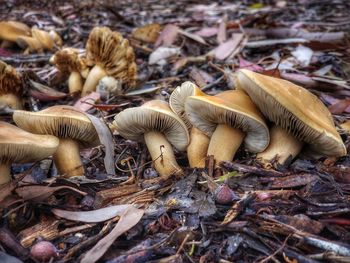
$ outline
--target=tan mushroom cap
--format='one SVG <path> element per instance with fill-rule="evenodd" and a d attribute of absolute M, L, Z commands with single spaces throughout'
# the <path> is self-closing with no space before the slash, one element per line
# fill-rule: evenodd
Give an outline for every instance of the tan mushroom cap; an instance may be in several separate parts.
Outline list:
<path fill-rule="evenodd" d="M 30 36 L 31 32 L 29 27 L 23 23 L 15 21 L 1 21 L 0 24 L 0 38 L 1 40 L 5 40 L 13 42 L 15 42 L 18 37 L 21 36 Z"/>
<path fill-rule="evenodd" d="M 31 112 L 18 110 L 14 112 L 13 117 L 14 122 L 20 127 L 31 132 L 41 134 L 49 134 L 54 135 L 60 138 L 68 138 L 79 141 L 82 147 L 93 147 L 99 145 L 99 140 L 98 135 L 92 123 L 85 113 L 71 106 L 60 105 L 50 107 L 38 112 Z"/>
<path fill-rule="evenodd" d="M 183 122 L 176 114 L 172 112 L 170 108 L 166 102 L 158 100 L 154 100 L 147 102 L 140 107 L 126 109 L 118 114 L 115 118 L 114 124 L 121 136 L 130 140 L 139 141 L 144 141 L 144 134 L 151 131 L 160 131 L 174 147 L 181 151 L 186 150 L 189 140 L 189 136 L 186 125 Z"/>
<path fill-rule="evenodd" d="M 11 66 L 0 60 L 0 95 L 11 93 L 11 94 L 20 95 L 22 94 L 22 86 L 21 79 L 19 75 L 15 69 Z"/>
<path fill-rule="evenodd" d="M 134 87 L 136 83 L 137 71 L 137 67 L 135 61 L 135 57 L 133 49 L 129 44 L 128 40 L 123 38 L 120 33 L 111 31 L 108 27 L 95 27 L 90 33 L 86 46 L 86 55 L 89 66 L 97 65 L 101 66 L 106 71 L 107 75 L 115 77 L 117 79 L 123 80 L 123 82 L 127 83 L 129 87 Z"/>
<path fill-rule="evenodd" d="M 78 50 L 77 50 L 73 48 L 65 48 L 56 52 L 50 59 L 50 63 L 54 65 L 58 68 L 58 70 L 64 73 L 68 73 L 74 71 L 79 71 L 86 67 L 84 64 L 84 60 L 79 56 Z"/>
<path fill-rule="evenodd" d="M 191 129 L 192 125 L 190 121 L 189 121 L 185 111 L 185 103 L 186 99 L 190 96 L 202 96 L 206 95 L 205 93 L 201 91 L 199 87 L 193 83 L 189 81 L 186 81 L 179 86 L 174 90 L 170 96 L 169 101 L 170 107 L 184 122 L 188 128 L 189 129 Z"/>
<path fill-rule="evenodd" d="M 53 136 L 49 135 L 39 135 L 30 133 L 19 128 L 15 126 L 5 122 L 0 122 L 0 163 L 19 163 L 34 162 L 46 158 L 54 153 L 59 144 L 59 139 Z"/>
<path fill-rule="evenodd" d="M 342 156 L 346 155 L 346 148 L 335 128 L 331 114 L 324 104 L 314 95 L 305 89 L 288 81 L 267 76 L 243 69 L 237 72 L 237 87 L 247 92 L 254 102 L 260 109 L 266 117 L 286 130 L 299 140 L 308 143 L 313 151 L 330 156 Z"/>
<path fill-rule="evenodd" d="M 242 91 L 236 90 L 232 91 L 226 91 L 213 96 L 194 96 L 188 97 L 185 104 L 185 108 L 188 118 L 194 126 L 210 137 L 218 124 L 225 124 L 241 130 L 246 133 L 244 140 L 246 149 L 252 152 L 261 152 L 269 145 L 269 130 L 265 123 L 263 116 L 250 99 L 247 94 Z"/>

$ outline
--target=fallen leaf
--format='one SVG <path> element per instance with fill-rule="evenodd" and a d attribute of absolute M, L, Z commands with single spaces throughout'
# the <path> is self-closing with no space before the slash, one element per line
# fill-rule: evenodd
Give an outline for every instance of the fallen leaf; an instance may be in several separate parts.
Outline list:
<path fill-rule="evenodd" d="M 264 70 L 263 67 L 260 66 L 254 63 L 244 59 L 241 57 L 239 57 L 239 68 L 242 69 L 246 69 L 256 72 L 262 72 Z"/>
<path fill-rule="evenodd" d="M 20 187 L 15 190 L 17 194 L 25 200 L 29 200 L 37 202 L 39 202 L 43 201 L 49 197 L 55 192 L 64 189 L 68 189 L 78 193 L 84 196 L 88 194 L 84 192 L 79 190 L 72 187 L 66 186 L 51 187 L 47 186 L 31 185 L 33 186 L 26 186 Z"/>
<path fill-rule="evenodd" d="M 133 37 L 138 40 L 149 43 L 153 43 L 156 42 L 158 37 L 161 30 L 161 25 L 156 23 L 152 24 L 150 24 L 140 27 L 136 28 L 132 33 L 132 37 Z"/>
<path fill-rule="evenodd" d="M 163 46 L 170 46 L 176 41 L 178 33 L 178 27 L 174 25 L 170 24 L 169 24 L 165 26 L 159 35 L 156 41 L 155 45 L 156 47 Z"/>
<path fill-rule="evenodd" d="M 93 104 L 100 99 L 100 94 L 97 92 L 91 92 L 91 93 L 79 99 L 73 106 L 81 111 L 85 112 L 93 108 Z"/>
<path fill-rule="evenodd" d="M 198 67 L 193 67 L 190 73 L 190 76 L 199 87 L 203 87 L 210 83 L 211 83 L 215 80 L 214 79 L 211 75 L 206 72 L 202 70 L 197 68 Z"/>
<path fill-rule="evenodd" d="M 180 50 L 179 48 L 160 47 L 159 47 L 151 53 L 149 57 L 149 64 L 152 65 L 157 64 L 161 65 L 165 65 L 166 63 L 166 59 L 172 56 L 179 54 Z"/>
<path fill-rule="evenodd" d="M 80 263 L 93 263 L 99 260 L 105 253 L 118 237 L 130 229 L 138 223 L 141 219 L 144 213 L 144 210 L 139 209 L 132 207 L 128 208 L 120 218 L 118 222 L 111 232 L 102 239 L 91 249 L 84 255 Z"/>
<path fill-rule="evenodd" d="M 214 52 L 215 58 L 219 60 L 223 60 L 230 56 L 236 49 L 239 45 L 243 38 L 243 34 L 242 34 L 236 33 L 238 34 L 233 34 L 231 38 L 225 42 L 221 44 L 216 48 L 215 48 L 213 52 Z"/>
<path fill-rule="evenodd" d="M 227 38 L 226 31 L 226 24 L 227 16 L 224 16 L 224 17 L 221 21 L 219 25 L 217 37 L 217 42 L 220 44 L 226 42 Z"/>
<path fill-rule="evenodd" d="M 303 186 L 308 184 L 317 180 L 318 176 L 316 175 L 306 173 L 303 173 L 299 174 L 278 178 L 276 177 L 270 180 L 271 179 L 266 178 L 262 178 L 259 180 L 265 181 L 265 179 L 271 181 L 271 184 L 269 186 L 270 190 L 271 189 L 290 188 Z"/>
<path fill-rule="evenodd" d="M 219 29 L 216 27 L 205 27 L 200 30 L 195 32 L 194 34 L 195 34 L 202 37 L 211 37 L 216 35 L 217 34 L 218 34 Z"/>
<path fill-rule="evenodd" d="M 298 73 L 292 73 L 280 72 L 280 77 L 284 79 L 295 83 L 304 87 L 308 87 L 310 88 L 315 87 L 318 85 L 317 81 L 314 80 L 310 77 L 306 75 Z"/>
<path fill-rule="evenodd" d="M 116 205 L 90 211 L 70 211 L 58 209 L 51 209 L 52 213 L 61 218 L 67 219 L 69 220 L 90 223 L 97 223 L 106 221 L 117 216 L 121 216 L 128 208 L 129 210 L 132 205 L 127 204 L 125 205 Z"/>
<path fill-rule="evenodd" d="M 340 100 L 332 105 L 328 107 L 329 111 L 333 114 L 340 114 L 344 112 L 350 105 L 350 99 L 343 99 L 345 100 Z"/>
<path fill-rule="evenodd" d="M 179 33 L 193 40 L 202 44 L 206 44 L 206 42 L 202 37 L 192 33 L 179 29 L 178 28 L 178 33 Z"/>
<path fill-rule="evenodd" d="M 150 93 L 154 92 L 160 89 L 161 87 L 162 86 L 158 86 L 147 84 L 145 85 L 139 89 L 137 89 L 130 91 L 123 95 L 128 96 L 135 96 Z"/>
<path fill-rule="evenodd" d="M 92 115 L 88 114 L 86 114 L 94 126 L 96 130 L 101 144 L 104 145 L 105 149 L 104 165 L 105 165 L 106 172 L 111 175 L 115 175 L 114 153 L 114 142 L 111 131 L 110 131 L 108 127 L 103 121 L 96 117 Z"/>
<path fill-rule="evenodd" d="M 29 90 L 29 95 L 35 98 L 45 102 L 58 100 L 66 97 L 67 95 L 66 93 L 60 92 L 47 86 L 37 82 L 30 79 L 29 78 L 29 82 L 31 87 Z"/>

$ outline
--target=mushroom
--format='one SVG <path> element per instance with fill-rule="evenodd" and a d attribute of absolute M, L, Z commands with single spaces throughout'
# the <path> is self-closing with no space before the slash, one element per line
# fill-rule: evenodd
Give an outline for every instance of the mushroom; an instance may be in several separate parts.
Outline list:
<path fill-rule="evenodd" d="M 32 27 L 31 32 L 31 36 L 21 36 L 16 39 L 17 44 L 21 47 L 26 49 L 24 53 L 39 52 L 41 53 L 45 50 L 53 50 L 55 46 L 60 47 L 62 44 L 62 40 L 59 35 L 55 32 L 51 30 L 50 32 L 47 32 L 36 27 Z"/>
<path fill-rule="evenodd" d="M 195 84 L 189 81 L 186 81 L 180 86 L 175 89 L 172 93 L 169 99 L 169 103 L 171 108 L 183 121 L 187 127 L 190 132 L 190 142 L 187 148 L 187 153 L 190 166 L 192 168 L 196 167 L 203 168 L 205 167 L 205 160 L 207 153 L 210 138 L 198 129 L 192 125 L 187 116 L 185 112 L 185 102 L 188 96 L 205 96 L 206 94 L 199 89 Z"/>
<path fill-rule="evenodd" d="M 269 132 L 262 115 L 245 92 L 238 90 L 221 92 L 214 96 L 192 96 L 188 97 L 185 103 L 185 110 L 189 120 L 196 128 L 200 130 L 208 136 L 211 137 L 207 153 L 207 155 L 213 155 L 217 164 L 222 161 L 231 161 L 242 142 L 244 140 L 246 149 L 254 153 L 263 151 L 268 145 L 269 141 Z"/>
<path fill-rule="evenodd" d="M 125 110 L 116 115 L 113 123 L 120 135 L 127 139 L 137 141 L 144 141 L 150 153 L 152 160 L 159 175 L 163 177 L 167 177 L 173 174 L 179 175 L 183 174 L 181 167 L 177 164 L 171 144 L 180 151 L 185 150 L 189 142 L 189 137 L 186 125 L 183 122 L 176 114 L 172 112 L 167 102 L 156 100 L 152 100 L 139 107 L 125 109 Z"/>
<path fill-rule="evenodd" d="M 4 62 L 0 60 L 0 104 L 8 106 L 13 109 L 22 109 L 22 104 L 21 100 L 22 92 L 22 83 L 21 79 L 19 75 L 14 68 Z"/>
<path fill-rule="evenodd" d="M 25 24 L 20 22 L 14 21 L 1 21 L 0 24 L 0 40 L 3 40 L 2 47 L 11 45 L 11 43 L 15 43 L 18 37 L 23 36 L 30 36 L 31 32 L 29 27 Z"/>
<path fill-rule="evenodd" d="M 328 156 L 338 157 L 346 155 L 346 148 L 335 128 L 331 114 L 322 102 L 314 95 L 305 89 L 288 81 L 260 74 L 249 70 L 244 69 L 237 72 L 236 79 L 237 88 L 245 90 L 265 116 L 275 124 L 271 129 L 271 142 L 268 148 L 257 156 L 265 164 L 276 158 L 279 164 L 284 164 L 290 157 L 295 158 L 301 150 L 304 143 L 309 144 L 310 148 L 313 152 Z"/>
<path fill-rule="evenodd" d="M 10 172 L 12 163 L 28 163 L 38 161 L 52 155 L 57 149 L 59 142 L 58 138 L 50 135 L 38 135 L 27 132 L 15 126 L 5 122 L 0 122 L 0 185 L 9 182 L 11 178 Z"/>
<path fill-rule="evenodd" d="M 85 70 L 87 68 L 85 60 L 81 57 L 79 55 L 77 50 L 72 48 L 65 48 L 56 52 L 50 59 L 50 63 L 56 66 L 62 74 L 69 75 L 68 81 L 69 93 L 76 93 L 81 91 L 83 86 L 83 82 L 82 75 L 81 71 Z"/>
<path fill-rule="evenodd" d="M 123 38 L 121 34 L 117 32 L 112 32 L 108 27 L 95 27 L 90 34 L 86 46 L 86 54 L 88 65 L 92 65 L 93 67 L 89 73 L 83 88 L 82 97 L 91 92 L 96 90 L 96 87 L 100 79 L 107 75 L 114 77 L 118 80 L 122 80 L 127 85 L 127 89 L 134 87 L 136 83 L 137 67 L 135 63 L 135 57 L 133 49 L 129 44 L 128 40 Z"/>
<path fill-rule="evenodd" d="M 54 135 L 59 138 L 59 146 L 53 157 L 56 166 L 60 174 L 69 177 L 84 175 L 84 170 L 79 152 L 80 148 L 87 148 L 99 145 L 99 140 L 98 135 L 92 123 L 85 113 L 80 111 L 74 107 L 62 105 L 56 105 L 37 112 L 22 111 L 18 110 L 14 112 L 13 117 L 14 122 L 21 128 L 33 133 Z"/>

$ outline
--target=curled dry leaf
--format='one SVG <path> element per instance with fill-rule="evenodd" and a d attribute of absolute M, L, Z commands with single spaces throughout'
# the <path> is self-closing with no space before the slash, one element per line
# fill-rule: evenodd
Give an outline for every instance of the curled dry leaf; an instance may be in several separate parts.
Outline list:
<path fill-rule="evenodd" d="M 186 31 L 179 29 L 178 28 L 178 33 L 180 33 L 180 34 L 185 36 L 193 40 L 202 44 L 206 44 L 206 41 L 200 36 Z"/>
<path fill-rule="evenodd" d="M 52 213 L 61 218 L 64 218 L 69 220 L 90 223 L 94 223 L 103 222 L 113 218 L 117 216 L 121 216 L 128 208 L 129 210 L 132 205 L 126 204 L 128 205 L 119 205 L 111 206 L 95 210 L 89 211 L 70 211 L 58 209 L 51 209 Z"/>
<path fill-rule="evenodd" d="M 118 222 L 111 232 L 102 239 L 90 250 L 85 254 L 80 262 L 83 263 L 93 263 L 99 260 L 105 253 L 118 237 L 130 229 L 138 223 L 141 219 L 144 213 L 144 210 L 138 209 L 132 206 L 126 210 L 120 218 Z"/>
<path fill-rule="evenodd" d="M 170 46 L 176 41 L 178 33 L 178 27 L 174 25 L 170 24 L 169 24 L 165 26 L 162 31 L 159 35 L 155 44 L 156 47 L 161 46 Z"/>
<path fill-rule="evenodd" d="M 37 82 L 30 79 L 29 82 L 31 85 L 31 89 L 29 90 L 29 94 L 33 97 L 40 100 L 45 102 L 59 100 L 64 98 L 68 95 L 66 93 L 60 92 L 47 86 Z"/>
<path fill-rule="evenodd" d="M 104 164 L 105 166 L 106 172 L 111 175 L 115 175 L 114 154 L 114 141 L 111 133 L 107 125 L 101 120 L 93 115 L 87 114 L 87 116 L 90 120 L 94 126 L 97 132 L 100 141 L 103 146 L 104 144 L 105 150 Z"/>
<path fill-rule="evenodd" d="M 49 197 L 55 192 L 64 189 L 71 190 L 84 196 L 88 194 L 84 192 L 79 190 L 72 187 L 66 186 L 51 187 L 47 186 L 31 185 L 33 186 L 26 186 L 20 187 L 15 190 L 17 194 L 25 200 L 28 200 L 36 202 L 41 202 L 48 198 Z"/>

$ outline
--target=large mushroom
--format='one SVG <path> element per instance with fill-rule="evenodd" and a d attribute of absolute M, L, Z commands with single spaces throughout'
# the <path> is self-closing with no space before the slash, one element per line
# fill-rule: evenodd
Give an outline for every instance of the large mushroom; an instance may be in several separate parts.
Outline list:
<path fill-rule="evenodd" d="M 129 44 L 128 40 L 123 38 L 121 34 L 117 32 L 112 32 L 108 27 L 95 27 L 90 33 L 86 46 L 86 50 L 87 64 L 93 66 L 90 72 L 83 87 L 82 96 L 83 96 L 95 90 L 99 80 L 105 76 L 111 76 L 121 81 L 126 85 L 126 89 L 132 88 L 136 85 L 137 67 L 135 61 L 135 57 L 133 49 Z"/>
<path fill-rule="evenodd" d="M 4 40 L 3 41 L 1 45 L 3 47 L 5 47 L 12 44 L 10 43 L 15 43 L 18 37 L 25 36 L 29 36 L 31 35 L 31 31 L 29 27 L 25 24 L 20 22 L 14 21 L 1 21 L 0 24 L 0 40 Z"/>
<path fill-rule="evenodd" d="M 76 93 L 81 91 L 83 86 L 83 80 L 82 71 L 86 70 L 87 66 L 86 67 L 86 62 L 84 58 L 80 56 L 77 50 L 73 48 L 65 48 L 58 51 L 50 58 L 50 63 L 56 66 L 61 73 L 65 75 L 69 75 L 68 81 L 69 93 Z"/>
<path fill-rule="evenodd" d="M 30 132 L 41 134 L 47 134 L 54 135 L 60 139 L 59 146 L 53 157 L 56 166 L 60 174 L 69 177 L 84 175 L 84 168 L 83 168 L 79 152 L 80 148 L 87 148 L 99 145 L 99 140 L 98 135 L 92 123 L 86 114 L 71 106 L 58 105 L 50 107 L 38 112 L 19 111 L 15 111 L 13 115 L 13 119 L 18 126 Z"/>
<path fill-rule="evenodd" d="M 131 108 L 126 109 L 115 116 L 114 124 L 120 135 L 127 139 L 137 141 L 145 142 L 155 166 L 156 169 L 160 176 L 166 177 L 173 174 L 180 175 L 183 173 L 181 167 L 178 165 L 171 145 L 181 151 L 185 150 L 189 142 L 189 135 L 186 126 L 180 118 L 170 110 L 168 103 L 158 100 L 152 100 L 139 107 Z"/>
<path fill-rule="evenodd" d="M 172 110 L 183 120 L 187 127 L 190 132 L 190 142 L 187 148 L 187 153 L 190 167 L 195 168 L 193 167 L 204 168 L 205 166 L 205 159 L 207 155 L 207 152 L 210 139 L 208 136 L 192 125 L 187 116 L 185 112 L 185 103 L 186 99 L 190 96 L 205 96 L 206 94 L 199 89 L 195 84 L 189 81 L 187 81 L 181 84 L 183 85 L 177 87 L 172 93 L 169 99 L 169 103 Z"/>
<path fill-rule="evenodd" d="M 27 132 L 13 125 L 4 122 L 0 122 L 0 185 L 8 182 L 11 178 L 11 174 L 10 172 L 12 163 L 28 163 L 38 161 L 52 155 L 57 149 L 59 142 L 58 138 L 50 135 L 38 135 Z"/>
<path fill-rule="evenodd" d="M 208 149 L 207 155 L 213 155 L 217 163 L 224 161 L 231 161 L 242 142 L 244 140 L 246 149 L 254 153 L 263 151 L 269 145 L 269 132 L 262 115 L 250 99 L 247 94 L 242 91 L 235 90 L 233 91 L 226 91 L 213 96 L 192 96 L 188 97 L 185 103 L 185 110 L 189 120 L 194 126 L 211 138 Z"/>
<path fill-rule="evenodd" d="M 279 164 L 284 164 L 290 157 L 295 158 L 302 148 L 304 143 L 309 144 L 309 148 L 313 152 L 327 156 L 339 157 L 346 155 L 346 149 L 336 129 L 330 112 L 318 98 L 305 89 L 288 81 L 264 75 L 248 70 L 243 69 L 237 72 L 236 79 L 237 88 L 242 89 L 247 92 L 250 97 L 268 119 L 275 124 L 271 129 L 271 142 L 268 148 L 257 156 L 265 164 L 276 158 Z"/>
<path fill-rule="evenodd" d="M 4 62 L 0 60 L 0 105 L 4 105 L 8 106 L 13 109 L 22 109 L 22 103 L 21 99 L 22 95 L 22 83 L 21 78 L 14 68 L 8 65 Z"/>

